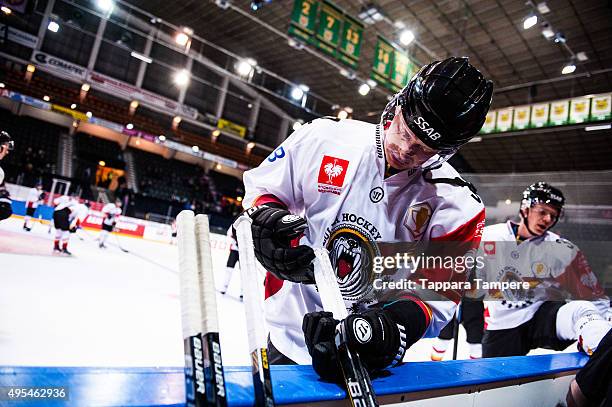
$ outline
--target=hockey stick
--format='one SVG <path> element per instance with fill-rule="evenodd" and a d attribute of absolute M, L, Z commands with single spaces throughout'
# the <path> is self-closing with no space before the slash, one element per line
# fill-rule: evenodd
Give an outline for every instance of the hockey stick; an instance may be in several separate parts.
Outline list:
<path fill-rule="evenodd" d="M 251 220 L 246 214 L 238 218 L 234 223 L 239 251 L 240 268 L 244 299 L 244 304 L 247 326 L 249 348 L 251 356 L 255 403 L 258 406 L 273 407 L 274 402 L 271 377 L 267 354 L 267 344 L 262 300 L 260 291 L 257 283 L 258 279 L 257 261 L 255 257 L 251 229 Z"/>
<path fill-rule="evenodd" d="M 458 341 L 459 337 L 459 326 L 461 322 L 461 311 L 462 301 L 460 301 L 456 309 L 454 321 L 455 324 L 453 328 L 453 336 L 454 340 L 453 347 L 453 360 L 457 360 Z"/>
<path fill-rule="evenodd" d="M 227 403 L 223 367 L 219 337 L 218 318 L 216 300 L 216 294 L 211 251 L 209 224 L 207 216 L 200 214 L 195 216 L 195 232 L 196 236 L 199 283 L 201 295 L 202 331 L 202 339 L 205 345 L 203 349 L 204 373 L 208 406 L 226 407 Z"/>
<path fill-rule="evenodd" d="M 208 232 L 208 220 L 195 219 L 193 211 L 183 211 L 177 216 L 179 261 L 179 272 L 181 311 L 185 356 L 185 377 L 187 405 L 196 407 L 211 406 L 226 406 L 225 391 L 218 334 L 217 324 L 216 305 L 214 287 L 211 283 L 212 269 Z M 204 347 L 202 340 L 203 336 L 208 346 Z M 211 297 L 210 292 L 211 288 L 205 286 L 211 284 L 213 292 Z"/>
<path fill-rule="evenodd" d="M 341 331 L 336 331 L 336 344 L 340 365 L 344 379 L 347 392 L 352 406 L 359 407 L 366 406 L 371 407 L 378 406 L 369 375 L 362 363 L 358 354 L 348 349 L 344 336 Z M 331 264 L 327 250 L 321 248 L 314 250 L 316 257 L 314 265 L 314 272 L 316 284 L 320 294 L 322 304 L 325 311 L 332 312 L 335 319 L 344 320 L 348 315 L 337 281 L 336 276 Z"/>
<path fill-rule="evenodd" d="M 130 251 L 124 248 L 121 244 L 118 237 L 114 232 L 110 232 L 114 237 L 118 248 L 125 253 L 130 253 Z"/>

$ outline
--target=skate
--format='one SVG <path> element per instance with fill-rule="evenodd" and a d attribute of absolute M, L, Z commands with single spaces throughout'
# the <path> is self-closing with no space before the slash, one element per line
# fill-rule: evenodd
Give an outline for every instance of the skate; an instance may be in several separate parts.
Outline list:
<path fill-rule="evenodd" d="M 64 248 L 65 249 L 62 249 L 61 253 L 67 256 L 72 256 L 72 254 L 69 250 L 68 252 L 68 249 Z"/>

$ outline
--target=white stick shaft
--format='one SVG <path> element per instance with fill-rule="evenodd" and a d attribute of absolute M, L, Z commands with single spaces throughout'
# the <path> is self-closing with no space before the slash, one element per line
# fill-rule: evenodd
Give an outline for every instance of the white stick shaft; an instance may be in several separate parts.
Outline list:
<path fill-rule="evenodd" d="M 195 230 L 194 213 L 191 211 L 182 211 L 177 217 L 177 238 L 179 257 L 179 278 L 181 301 L 181 311 L 183 338 L 188 338 L 201 332 L 201 322 L 202 318 L 201 314 L 200 295 L 197 264 L 197 252 L 195 236 Z"/>
<path fill-rule="evenodd" d="M 336 275 L 331 264 L 327 250 L 323 248 L 314 249 L 316 258 L 314 264 L 314 274 L 317 287 L 318 288 L 324 311 L 332 312 L 335 319 L 342 320 L 349 316 L 338 285 Z"/>
<path fill-rule="evenodd" d="M 252 236 L 251 231 L 251 219 L 246 216 L 242 216 L 233 224 L 236 230 L 239 253 L 240 269 L 244 295 L 245 311 L 247 322 L 249 349 L 251 351 L 267 346 L 265 323 L 264 317 L 263 302 L 258 285 L 258 280 L 257 261 L 255 256 Z"/>
<path fill-rule="evenodd" d="M 198 254 L 197 258 L 198 262 L 199 286 L 201 297 L 201 313 L 202 319 L 201 323 L 202 334 L 213 332 L 218 332 L 218 318 L 216 302 L 216 293 L 211 253 L 209 223 L 206 215 L 198 214 L 195 218 L 195 237 Z"/>

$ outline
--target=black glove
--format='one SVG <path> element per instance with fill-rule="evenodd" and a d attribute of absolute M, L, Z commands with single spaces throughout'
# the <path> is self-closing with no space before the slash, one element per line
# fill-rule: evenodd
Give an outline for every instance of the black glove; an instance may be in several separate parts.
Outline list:
<path fill-rule="evenodd" d="M 291 240 L 299 236 L 307 226 L 306 220 L 283 209 L 263 205 L 249 209 L 247 213 L 252 219 L 252 231 L 255 255 L 264 268 L 280 279 L 300 283 L 314 283 L 314 275 L 312 261 L 315 257 L 314 252 L 310 247 L 303 245 L 296 247 L 290 247 Z"/>
<path fill-rule="evenodd" d="M 11 216 L 12 212 L 12 203 L 9 192 L 3 187 L 0 187 L 0 220 L 6 219 Z"/>
<path fill-rule="evenodd" d="M 377 308 L 373 308 L 362 313 L 355 313 L 350 315 L 342 321 L 335 320 L 330 312 L 318 312 L 306 314 L 303 321 L 303 330 L 307 347 L 312 359 L 313 368 L 323 379 L 337 382 L 341 377 L 336 345 L 336 341 L 346 343 L 349 349 L 359 353 L 362 361 L 370 373 L 394 365 L 400 364 L 407 349 L 423 335 L 427 327 L 426 318 L 419 306 L 414 301 L 395 301 L 390 304 L 377 304 Z"/>

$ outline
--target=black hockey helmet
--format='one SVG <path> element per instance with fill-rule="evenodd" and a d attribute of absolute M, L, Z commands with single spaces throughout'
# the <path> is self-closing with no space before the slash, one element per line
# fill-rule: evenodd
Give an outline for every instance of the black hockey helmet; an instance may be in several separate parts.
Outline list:
<path fill-rule="evenodd" d="M 519 211 L 524 223 L 531 234 L 536 235 L 531 229 L 524 211 L 524 209 L 532 207 L 537 204 L 546 204 L 551 206 L 558 210 L 558 214 L 549 229 L 555 226 L 559 218 L 562 216 L 565 199 L 563 194 L 559 189 L 552 186 L 545 182 L 540 181 L 532 184 L 523 191 L 520 210 Z"/>
<path fill-rule="evenodd" d="M 410 81 L 387 105 L 382 115 L 383 124 L 394 117 L 396 106 L 401 106 L 404 117 L 408 126 L 421 141 L 429 147 L 440 151 L 441 155 L 451 155 L 462 145 L 466 143 L 479 132 L 484 122 L 491 103 L 493 88 L 492 82 L 484 78 L 480 71 L 470 64 L 467 57 L 451 57 L 441 61 L 433 62 L 423 67 Z"/>
<path fill-rule="evenodd" d="M 565 199 L 561 191 L 545 182 L 537 182 L 532 184 L 523 191 L 523 196 L 521 202 L 521 209 L 531 207 L 537 204 L 547 204 L 552 206 L 561 212 L 565 203 Z"/>
<path fill-rule="evenodd" d="M 10 135 L 5 131 L 0 131 L 0 145 L 7 144 L 8 144 L 8 149 L 13 151 L 14 147 L 14 142 Z"/>

